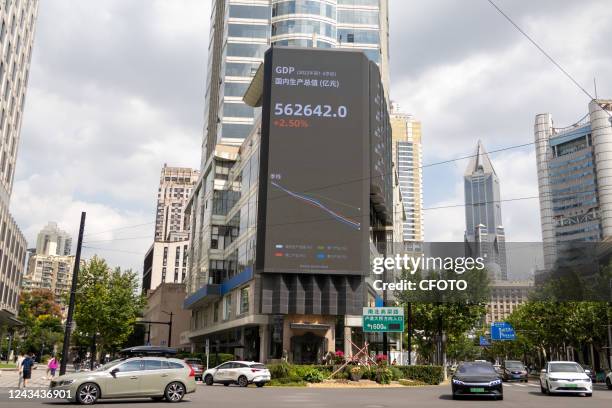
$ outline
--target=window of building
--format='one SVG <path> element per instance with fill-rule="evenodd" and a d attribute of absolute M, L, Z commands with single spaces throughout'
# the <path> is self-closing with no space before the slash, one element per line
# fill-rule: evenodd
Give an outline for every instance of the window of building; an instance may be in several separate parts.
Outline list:
<path fill-rule="evenodd" d="M 240 314 L 243 314 L 248 313 L 249 309 L 249 287 L 246 287 L 240 290 Z"/>
<path fill-rule="evenodd" d="M 231 312 L 232 298 L 231 294 L 229 294 L 225 297 L 224 301 L 223 316 L 223 320 L 225 321 L 229 320 L 231 316 Z"/>
<path fill-rule="evenodd" d="M 218 322 L 219 316 L 220 303 L 219 301 L 214 304 L 213 313 L 213 320 L 215 323 Z"/>

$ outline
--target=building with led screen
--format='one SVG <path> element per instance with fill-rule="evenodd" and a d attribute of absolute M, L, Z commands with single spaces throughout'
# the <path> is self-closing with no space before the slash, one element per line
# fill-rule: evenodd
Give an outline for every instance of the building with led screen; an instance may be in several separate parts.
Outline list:
<path fill-rule="evenodd" d="M 244 97 L 246 103 L 262 109 L 262 114 L 241 147 L 218 145 L 189 204 L 193 245 L 187 281 L 188 295 L 184 307 L 192 311 L 192 323 L 188 336 L 195 350 L 200 350 L 208 339 L 213 351 L 230 353 L 247 360 L 264 361 L 286 357 L 297 363 L 318 363 L 328 351 L 344 350 L 351 354 L 350 341 L 358 343 L 364 339 L 360 328 L 362 307 L 376 304 L 377 293 L 371 288 L 370 257 L 379 255 L 392 231 L 391 134 L 385 93 L 378 66 L 361 51 L 274 47 L 266 53 L 264 66 L 258 71 Z M 201 255 L 214 252 L 216 260 Z M 202 216 L 211 216 L 210 225 Z"/>
<path fill-rule="evenodd" d="M 380 66 L 385 89 L 388 94 L 388 0 L 213 0 L 208 49 L 207 77 L 205 86 L 204 139 L 202 145 L 202 169 L 213 154 L 218 143 L 239 146 L 249 134 L 260 112 L 260 108 L 247 105 L 242 101 L 242 97 L 264 57 L 264 53 L 270 45 L 327 48 L 345 48 L 362 50 L 369 58 Z"/>

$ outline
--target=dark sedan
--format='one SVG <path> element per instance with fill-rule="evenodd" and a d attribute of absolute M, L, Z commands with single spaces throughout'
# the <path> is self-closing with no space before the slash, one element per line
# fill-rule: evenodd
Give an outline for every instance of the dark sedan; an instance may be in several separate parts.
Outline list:
<path fill-rule="evenodd" d="M 195 358 L 185 358 L 184 361 L 194 370 L 195 376 L 195 380 L 198 381 L 202 381 L 202 377 L 204 370 L 204 368 L 202 360 Z"/>
<path fill-rule="evenodd" d="M 528 373 L 527 369 L 521 361 L 506 360 L 502 365 L 502 379 L 505 381 L 511 381 L 528 382 Z"/>
<path fill-rule="evenodd" d="M 452 395 L 453 399 L 470 396 L 484 396 L 491 397 L 498 400 L 503 400 L 503 390 L 502 381 L 492 365 L 488 363 L 472 362 L 460 363 L 452 379 Z"/>

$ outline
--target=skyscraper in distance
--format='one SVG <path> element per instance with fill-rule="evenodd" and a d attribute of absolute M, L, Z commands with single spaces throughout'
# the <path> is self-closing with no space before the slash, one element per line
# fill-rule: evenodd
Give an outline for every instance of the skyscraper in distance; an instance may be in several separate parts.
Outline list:
<path fill-rule="evenodd" d="M 60 229 L 56 222 L 50 222 L 37 234 L 36 251 L 36 255 L 48 255 L 65 256 L 70 255 L 71 252 L 72 238 L 69 233 Z"/>
<path fill-rule="evenodd" d="M 398 104 L 393 103 L 391 111 L 392 141 L 393 145 L 392 152 L 394 167 L 399 180 L 398 184 L 404 215 L 401 238 L 401 242 L 407 243 L 424 241 L 423 221 L 422 164 L 421 122 L 417 121 L 413 116 L 402 112 Z M 397 242 L 399 238 L 394 238 Z"/>
<path fill-rule="evenodd" d="M 199 171 L 191 168 L 175 167 L 171 167 L 164 164 L 161 172 L 157 198 L 157 208 L 155 230 L 155 241 L 180 241 L 188 239 L 188 232 L 189 224 L 184 222 L 184 210 L 189 197 L 193 188 L 199 177 Z"/>
<path fill-rule="evenodd" d="M 26 240 L 9 211 L 9 206 L 13 183 L 28 80 L 38 5 L 38 0 L 24 0 L 20 1 L 0 1 L 0 45 L 2 52 L 0 56 L 0 207 L 0 251 L 2 258 L 0 265 L 0 326 L 11 326 L 20 323 L 16 319 L 18 308 L 18 298 L 21 280 L 23 275 L 27 249 Z"/>
<path fill-rule="evenodd" d="M 328 48 L 354 48 L 363 50 L 371 60 L 376 61 L 380 66 L 386 93 L 388 95 L 389 70 L 388 65 L 388 0 L 251 0 L 247 2 L 238 0 L 213 0 L 211 21 L 207 76 L 205 91 L 204 136 L 202 147 L 202 169 L 218 143 L 239 146 L 249 133 L 259 112 L 259 108 L 250 107 L 241 100 L 259 66 L 263 61 L 264 53 L 271 45 Z"/>
<path fill-rule="evenodd" d="M 485 263 L 491 278 L 507 280 L 507 264 L 505 242 L 505 231 L 503 225 L 501 211 L 501 204 L 500 183 L 491 161 L 481 141 L 478 141 L 475 153 L 468 164 L 464 176 L 465 209 L 466 223 L 465 240 L 471 255 L 485 258 Z"/>

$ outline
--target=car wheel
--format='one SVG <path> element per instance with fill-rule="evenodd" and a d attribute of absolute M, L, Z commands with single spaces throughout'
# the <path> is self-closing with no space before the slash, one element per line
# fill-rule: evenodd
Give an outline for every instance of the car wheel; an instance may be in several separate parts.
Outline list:
<path fill-rule="evenodd" d="M 586 393 L 585 396 L 588 397 L 592 397 L 593 394 L 591 393 Z"/>
<path fill-rule="evenodd" d="M 264 387 L 265 383 L 263 382 L 259 383 L 256 383 L 256 385 L 259 389 L 260 388 Z"/>
<path fill-rule="evenodd" d="M 88 405 L 94 404 L 100 396 L 100 388 L 96 384 L 92 383 L 84 383 L 78 387 L 77 392 L 76 399 L 79 404 Z"/>
<path fill-rule="evenodd" d="M 240 376 L 238 379 L 238 385 L 241 387 L 247 387 L 248 385 L 248 380 L 246 376 Z"/>
<path fill-rule="evenodd" d="M 157 396 L 155 397 L 151 397 L 152 400 L 158 402 L 162 401 L 165 398 L 162 396 Z"/>
<path fill-rule="evenodd" d="M 207 375 L 206 377 L 205 375 L 204 381 L 207 386 L 212 386 L 214 384 L 213 377 L 212 375 Z"/>
<path fill-rule="evenodd" d="M 459 396 L 455 394 L 452 394 L 452 399 L 454 400 L 458 400 L 459 398 Z"/>
<path fill-rule="evenodd" d="M 504 399 L 503 395 L 501 395 L 496 398 L 496 399 L 501 401 L 502 400 Z"/>
<path fill-rule="evenodd" d="M 169 402 L 173 403 L 178 402 L 182 400 L 185 394 L 185 387 L 182 383 L 178 382 L 172 382 L 166 386 L 165 393 L 165 399 Z"/>
<path fill-rule="evenodd" d="M 547 394 L 547 391 L 542 384 L 540 380 L 540 386 L 542 395 L 543 394 Z"/>
<path fill-rule="evenodd" d="M 607 378 L 606 381 L 607 388 L 610 390 L 612 390 L 612 382 L 610 378 Z"/>

